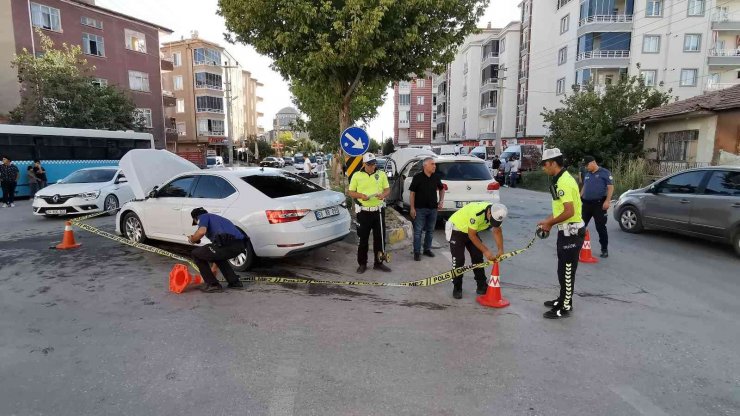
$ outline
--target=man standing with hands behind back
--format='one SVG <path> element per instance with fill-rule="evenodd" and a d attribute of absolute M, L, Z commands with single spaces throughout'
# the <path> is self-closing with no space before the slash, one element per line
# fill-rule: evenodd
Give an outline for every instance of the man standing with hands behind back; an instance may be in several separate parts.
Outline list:
<path fill-rule="evenodd" d="M 436 164 L 433 158 L 429 157 L 424 159 L 422 163 L 423 170 L 414 176 L 410 185 L 410 214 L 413 220 L 414 234 L 413 247 L 415 261 L 420 261 L 422 252 L 422 233 L 425 233 L 423 248 L 423 255 L 430 257 L 436 257 L 431 250 L 432 240 L 437 218 L 437 211 L 442 208 L 445 193 L 440 176 L 436 172 Z"/>
<path fill-rule="evenodd" d="M 583 184 L 580 194 L 583 204 L 583 220 L 587 228 L 591 218 L 593 218 L 598 232 L 601 249 L 601 258 L 608 258 L 608 234 L 606 226 L 608 216 L 607 212 L 610 206 L 610 202 L 614 191 L 613 178 L 611 172 L 606 169 L 599 166 L 593 156 L 585 156 L 584 161 L 586 172 L 583 180 Z"/>

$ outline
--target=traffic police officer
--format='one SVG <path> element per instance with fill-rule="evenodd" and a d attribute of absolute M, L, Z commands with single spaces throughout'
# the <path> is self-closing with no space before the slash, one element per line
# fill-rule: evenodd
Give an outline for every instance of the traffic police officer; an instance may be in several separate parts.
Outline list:
<path fill-rule="evenodd" d="M 493 204 L 489 202 L 475 202 L 467 205 L 457 211 L 450 217 L 446 225 L 446 236 L 450 244 L 450 250 L 454 269 L 465 265 L 465 249 L 469 252 L 472 264 L 482 263 L 484 255 L 490 262 L 502 255 L 504 249 L 501 225 L 507 214 L 507 208 L 501 204 Z M 497 253 L 495 257 L 490 250 L 485 246 L 477 233 L 492 228 L 492 233 L 497 246 Z M 477 287 L 476 294 L 486 294 L 487 286 L 487 280 L 485 272 L 482 268 L 476 268 L 474 272 Z M 453 278 L 453 298 L 462 299 L 462 275 Z"/>
<path fill-rule="evenodd" d="M 223 291 L 208 263 L 215 263 L 221 271 L 228 283 L 228 289 L 243 289 L 243 285 L 227 260 L 236 257 L 244 251 L 246 243 L 246 236 L 229 220 L 218 215 L 210 214 L 203 208 L 196 208 L 190 212 L 194 224 L 198 226 L 197 231 L 187 239 L 192 244 L 198 244 L 204 236 L 212 243 L 193 249 L 192 254 L 193 258 L 201 273 L 206 286 L 202 290 L 207 293 Z"/>
<path fill-rule="evenodd" d="M 385 226 L 385 218 L 384 199 L 390 194 L 390 188 L 387 176 L 384 172 L 376 170 L 376 156 L 371 153 L 365 153 L 363 157 L 364 169 L 353 174 L 350 182 L 348 195 L 359 201 L 359 207 L 360 211 L 357 215 L 359 244 L 357 256 L 359 266 L 356 273 L 363 274 L 367 268 L 369 241 L 369 236 L 372 230 L 373 235 L 374 269 L 390 273 L 390 268 L 381 262 L 381 255 L 385 249 L 382 244 L 384 240 L 383 234 Z"/>
<path fill-rule="evenodd" d="M 542 163 L 544 172 L 552 177 L 550 189 L 552 197 L 552 214 L 538 224 L 540 230 L 549 233 L 552 227 L 557 226 L 558 230 L 557 246 L 558 266 L 557 272 L 560 285 L 560 293 L 557 299 L 544 302 L 545 306 L 552 309 L 544 314 L 544 318 L 557 319 L 569 316 L 573 309 L 572 303 L 575 276 L 578 264 L 579 252 L 582 246 L 585 233 L 585 228 L 582 219 L 582 206 L 577 182 L 565 169 L 561 151 L 556 148 L 545 150 Z"/>
<path fill-rule="evenodd" d="M 614 190 L 613 179 L 611 172 L 597 164 L 593 156 L 585 156 L 584 161 L 586 169 L 583 182 L 583 186 L 580 193 L 583 205 L 583 219 L 586 228 L 593 217 L 598 232 L 602 258 L 608 258 L 608 235 L 606 226 L 608 215 L 607 213 Z"/>

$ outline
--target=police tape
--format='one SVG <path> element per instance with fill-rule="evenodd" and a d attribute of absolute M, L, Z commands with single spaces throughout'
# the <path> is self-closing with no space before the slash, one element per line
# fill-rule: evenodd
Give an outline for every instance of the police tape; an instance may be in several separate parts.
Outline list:
<path fill-rule="evenodd" d="M 417 280 L 402 282 L 341 281 L 325 280 L 306 278 L 280 277 L 261 277 L 257 276 L 240 278 L 241 283 L 255 282 L 275 284 L 296 284 L 319 285 L 392 287 L 427 287 L 446 282 L 471 270 L 487 267 L 497 262 L 502 262 L 527 251 L 534 245 L 537 237 L 535 235 L 525 247 L 505 253 L 497 257 L 495 261 L 489 261 L 455 268 L 440 274 Z M 83 222 L 82 221 L 109 213 L 118 210 L 118 209 L 96 213 L 70 220 L 73 225 L 92 234 L 118 242 L 141 250 L 187 263 L 194 271 L 199 272 L 197 265 L 190 259 L 146 244 L 133 241 L 127 238 L 115 235 Z"/>

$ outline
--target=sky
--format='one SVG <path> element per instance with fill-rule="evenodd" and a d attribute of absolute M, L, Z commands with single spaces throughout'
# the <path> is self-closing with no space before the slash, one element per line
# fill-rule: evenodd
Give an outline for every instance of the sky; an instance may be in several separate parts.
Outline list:
<path fill-rule="evenodd" d="M 293 106 L 287 82 L 276 72 L 270 68 L 271 60 L 259 54 L 250 46 L 240 44 L 230 45 L 224 41 L 225 24 L 222 17 L 216 15 L 217 0 L 96 0 L 97 5 L 136 17 L 174 30 L 174 34 L 160 38 L 161 43 L 189 37 L 193 29 L 197 31 L 200 38 L 221 44 L 236 58 L 244 69 L 251 72 L 252 76 L 264 84 L 257 94 L 265 99 L 259 105 L 259 110 L 265 114 L 258 122 L 268 132 L 271 128 L 273 118 L 278 111 L 287 106 Z M 479 27 L 485 27 L 490 21 L 493 27 L 502 27 L 512 21 L 519 20 L 518 0 L 491 0 L 485 15 L 479 20 Z M 390 138 L 393 133 L 393 95 L 390 89 L 376 119 L 369 123 L 368 130 L 372 138 L 381 139 L 382 135 Z"/>

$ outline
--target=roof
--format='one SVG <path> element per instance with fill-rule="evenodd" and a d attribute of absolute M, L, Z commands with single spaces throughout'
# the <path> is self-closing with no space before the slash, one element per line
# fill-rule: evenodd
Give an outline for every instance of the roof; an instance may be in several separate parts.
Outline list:
<path fill-rule="evenodd" d="M 295 108 L 291 107 L 286 107 L 282 109 L 276 114 L 299 114 L 299 113 Z"/>
<path fill-rule="evenodd" d="M 623 123 L 633 123 L 640 122 L 645 123 L 682 115 L 688 115 L 694 113 L 702 113 L 706 114 L 716 112 L 734 109 L 740 109 L 740 84 L 718 91 L 701 95 L 644 111 L 633 115 L 624 119 Z"/>
<path fill-rule="evenodd" d="M 172 34 L 174 32 L 173 30 L 150 22 L 127 15 L 122 13 L 80 0 L 68 0 L 71 2 L 81 6 L 90 8 L 119 17 L 123 18 L 142 24 L 155 28 L 159 30 L 168 34 Z"/>

